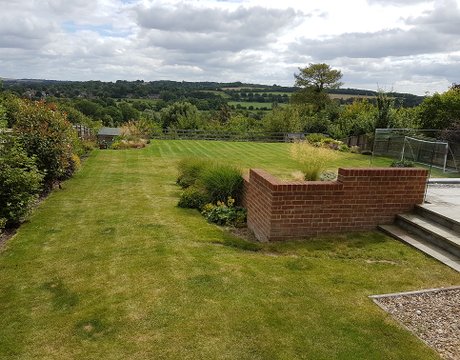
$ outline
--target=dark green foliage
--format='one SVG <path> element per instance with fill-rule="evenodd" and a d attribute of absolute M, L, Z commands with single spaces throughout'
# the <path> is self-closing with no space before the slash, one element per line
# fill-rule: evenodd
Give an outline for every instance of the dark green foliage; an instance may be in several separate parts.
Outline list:
<path fill-rule="evenodd" d="M 200 128 L 201 122 L 201 116 L 196 106 L 188 102 L 177 102 L 172 104 L 161 110 L 160 115 L 161 120 L 163 128 L 196 129 Z"/>
<path fill-rule="evenodd" d="M 428 129 L 443 129 L 447 128 L 456 122 L 460 120 L 460 89 L 453 88 L 440 95 L 437 93 L 430 97 L 426 98 L 420 106 L 420 110 L 421 128 Z"/>
<path fill-rule="evenodd" d="M 379 90 L 377 97 L 377 113 L 375 127 L 378 128 L 388 128 L 391 121 L 391 111 L 393 107 L 394 103 L 394 99 L 384 92 L 385 91 Z"/>
<path fill-rule="evenodd" d="M 227 202 L 218 201 L 216 205 L 210 203 L 204 206 L 202 212 L 203 216 L 209 221 L 221 225 L 240 227 L 246 223 L 246 219 L 247 213 L 245 208 L 239 207 L 234 206 L 235 200 L 229 196 Z"/>
<path fill-rule="evenodd" d="M 184 190 L 181 194 L 178 204 L 179 207 L 183 208 L 187 208 L 200 209 L 206 204 L 210 201 L 208 194 L 201 188 L 194 186 L 190 186 Z"/>
<path fill-rule="evenodd" d="M 320 143 L 324 140 L 329 138 L 323 134 L 317 133 L 311 133 L 306 136 L 306 140 L 310 143 L 312 144 L 316 143 Z"/>
<path fill-rule="evenodd" d="M 176 182 L 179 185 L 183 188 L 186 188 L 195 184 L 205 169 L 205 168 L 210 166 L 210 162 L 206 160 L 198 158 L 185 158 L 180 160 L 177 167 L 179 173 Z"/>
<path fill-rule="evenodd" d="M 14 137 L 0 134 L 0 221 L 4 226 L 8 226 L 18 224 L 28 212 L 40 193 L 43 176 L 38 170 L 36 166 L 33 158 L 28 157 L 25 151 Z"/>
<path fill-rule="evenodd" d="M 406 160 L 396 160 L 391 163 L 390 167 L 414 167 L 415 165 L 412 161 Z"/>
<path fill-rule="evenodd" d="M 223 164 L 217 164 L 217 163 L 205 169 L 200 177 L 201 183 L 209 195 L 212 203 L 217 203 L 219 200 L 224 202 L 230 197 L 236 200 L 237 204 L 240 201 L 243 188 L 243 178 L 240 170 L 231 165 Z"/>

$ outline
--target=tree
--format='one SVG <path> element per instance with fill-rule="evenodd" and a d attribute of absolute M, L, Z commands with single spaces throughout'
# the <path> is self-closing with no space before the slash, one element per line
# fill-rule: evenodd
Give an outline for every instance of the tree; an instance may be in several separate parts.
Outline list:
<path fill-rule="evenodd" d="M 162 109 L 160 113 L 161 122 L 164 129 L 170 128 L 189 129 L 198 129 L 202 123 L 200 114 L 196 106 L 188 102 L 177 102 Z"/>
<path fill-rule="evenodd" d="M 460 89 L 453 87 L 442 94 L 435 93 L 434 95 L 425 99 L 420 106 L 420 113 L 421 127 L 425 129 L 445 129 L 460 120 Z"/>
<path fill-rule="evenodd" d="M 339 81 L 342 77 L 342 74 L 340 70 L 334 70 L 328 65 L 324 63 L 318 64 L 311 64 L 307 67 L 299 68 L 299 73 L 294 75 L 296 80 L 295 85 L 296 87 L 305 88 L 312 88 L 315 92 L 320 93 L 327 89 L 334 89 L 338 88 L 343 84 Z"/>
<path fill-rule="evenodd" d="M 325 63 L 318 64 L 309 64 L 309 66 L 303 68 L 299 68 L 300 73 L 294 74 L 295 80 L 294 87 L 299 87 L 300 91 L 296 92 L 293 96 L 292 101 L 295 103 L 311 103 L 315 105 L 318 111 L 324 108 L 330 100 L 326 92 L 327 89 L 332 89 L 339 88 L 342 84 L 340 81 L 342 74 L 340 70 L 335 70 Z"/>
<path fill-rule="evenodd" d="M 366 99 L 362 100 L 356 100 L 351 104 L 343 106 L 342 110 L 338 119 L 329 127 L 329 131 L 332 136 L 339 139 L 355 135 L 362 135 L 374 131 L 375 127 L 375 120 L 378 113 L 378 109 L 368 101 Z"/>
<path fill-rule="evenodd" d="M 393 107 L 394 103 L 394 98 L 392 98 L 386 93 L 382 90 L 379 90 L 376 98 L 378 111 L 377 114 L 375 126 L 377 128 L 387 128 L 391 122 L 391 111 Z"/>

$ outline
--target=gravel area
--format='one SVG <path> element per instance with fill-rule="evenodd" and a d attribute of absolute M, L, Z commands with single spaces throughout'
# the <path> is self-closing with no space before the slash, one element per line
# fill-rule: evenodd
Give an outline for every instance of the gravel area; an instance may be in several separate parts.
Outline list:
<path fill-rule="evenodd" d="M 373 300 L 402 323 L 410 330 L 430 346 L 439 352 L 443 359 L 456 360 L 460 360 L 460 287 L 453 288 L 432 290 L 421 292 L 375 296 Z"/>

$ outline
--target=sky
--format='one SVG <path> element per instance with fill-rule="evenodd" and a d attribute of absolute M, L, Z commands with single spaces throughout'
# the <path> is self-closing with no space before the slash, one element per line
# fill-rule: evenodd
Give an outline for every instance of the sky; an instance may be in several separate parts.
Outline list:
<path fill-rule="evenodd" d="M 66 80 L 100 80 L 104 81 L 129 80 L 155 80 L 241 82 L 290 86 L 294 85 L 294 73 L 311 63 L 326 63 L 342 72 L 343 88 L 353 88 L 405 92 L 422 95 L 446 91 L 452 83 L 460 83 L 460 0 L 324 0 L 320 1 L 268 0 L 200 0 L 178 1 L 134 0 L 0 0 L 0 77 Z"/>

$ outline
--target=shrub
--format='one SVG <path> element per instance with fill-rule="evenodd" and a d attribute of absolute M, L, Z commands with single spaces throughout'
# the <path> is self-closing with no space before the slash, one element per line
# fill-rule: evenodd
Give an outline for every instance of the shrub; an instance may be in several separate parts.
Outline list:
<path fill-rule="evenodd" d="M 0 136 L 0 219 L 3 227 L 17 224 L 25 217 L 38 196 L 42 189 L 43 174 L 38 170 L 34 159 L 27 156 L 26 152 L 12 136 Z"/>
<path fill-rule="evenodd" d="M 327 166 L 331 162 L 337 159 L 337 154 L 333 150 L 326 148 L 313 146 L 307 142 L 303 141 L 291 144 L 291 157 L 298 161 L 301 167 L 301 170 L 304 174 L 306 180 L 319 180 L 320 174 Z"/>
<path fill-rule="evenodd" d="M 128 140 L 120 138 L 116 138 L 112 144 L 111 145 L 111 149 L 115 150 L 134 149 L 138 149 L 143 148 L 147 145 L 147 140 L 143 139 L 132 140 Z"/>
<path fill-rule="evenodd" d="M 200 180 L 202 185 L 209 195 L 212 203 L 216 203 L 219 201 L 226 201 L 228 197 L 231 197 L 239 203 L 243 188 L 243 178 L 240 170 L 232 166 L 224 164 L 214 164 L 205 168 L 202 174 L 200 174 Z"/>
<path fill-rule="evenodd" d="M 81 161 L 78 155 L 74 154 L 72 154 L 70 159 L 69 164 L 67 168 L 63 178 L 69 178 L 77 171 L 81 168 Z"/>
<path fill-rule="evenodd" d="M 6 218 L 0 218 L 0 235 L 1 235 L 6 226 L 7 220 Z"/>
<path fill-rule="evenodd" d="M 205 204 L 209 202 L 209 197 L 205 191 L 201 188 L 194 186 L 190 186 L 184 190 L 181 194 L 179 201 L 178 206 L 182 208 L 188 208 L 201 209 Z"/>
<path fill-rule="evenodd" d="M 324 135 L 319 133 L 311 133 L 306 136 L 306 139 L 310 144 L 321 143 L 326 139 L 328 139 L 329 138 Z"/>
<path fill-rule="evenodd" d="M 205 168 L 210 167 L 210 162 L 206 160 L 198 158 L 186 158 L 179 161 L 177 166 L 178 170 L 178 176 L 176 182 L 179 185 L 183 188 L 186 188 L 195 184 L 203 172 Z"/>
<path fill-rule="evenodd" d="M 351 150 L 349 146 L 345 144 L 341 143 L 342 144 L 338 144 L 338 146 L 337 150 L 341 152 L 350 152 Z"/>
<path fill-rule="evenodd" d="M 97 143 L 96 141 L 88 140 L 83 140 L 79 143 L 81 144 L 80 150 L 81 148 L 81 151 L 79 155 L 82 156 L 89 154 L 91 151 L 97 148 Z"/>
<path fill-rule="evenodd" d="M 246 219 L 247 213 L 245 209 L 241 207 L 234 206 L 235 200 L 229 196 L 226 203 L 219 200 L 216 205 L 209 203 L 204 206 L 202 212 L 203 216 L 209 221 L 221 225 L 241 227 L 246 223 Z"/>
<path fill-rule="evenodd" d="M 49 188 L 53 181 L 60 179 L 65 176 L 68 169 L 69 168 L 74 145 L 77 141 L 77 136 L 70 122 L 67 121 L 66 115 L 56 110 L 54 104 L 47 104 L 43 102 L 33 102 L 22 100 L 15 116 L 14 130 L 18 135 L 18 140 L 22 145 L 29 157 L 36 156 L 36 162 L 38 169 L 45 174 L 45 183 Z"/>
<path fill-rule="evenodd" d="M 397 160 L 393 161 L 390 165 L 390 167 L 415 167 L 415 164 L 411 161 L 403 159 L 404 160 Z"/>

